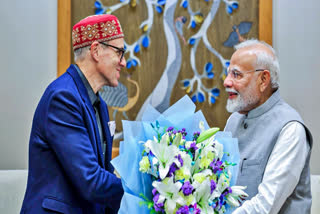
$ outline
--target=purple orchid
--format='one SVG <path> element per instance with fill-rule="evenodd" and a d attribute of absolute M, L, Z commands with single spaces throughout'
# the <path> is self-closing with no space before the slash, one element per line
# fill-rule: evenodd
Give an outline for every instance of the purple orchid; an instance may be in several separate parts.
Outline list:
<path fill-rule="evenodd" d="M 183 164 L 183 160 L 180 154 L 177 156 L 176 157 L 180 163 L 182 168 Z"/>
<path fill-rule="evenodd" d="M 168 132 L 172 132 L 174 128 L 175 127 L 168 127 L 166 131 Z"/>
<path fill-rule="evenodd" d="M 156 212 L 160 212 L 164 211 L 163 207 L 164 209 L 164 204 L 162 203 L 157 203 L 157 202 L 159 198 L 160 194 L 156 194 L 153 198 L 154 206 Z"/>
<path fill-rule="evenodd" d="M 213 192 L 216 188 L 216 184 L 214 180 L 209 181 L 211 182 L 210 189 L 211 187 L 211 191 L 210 194 L 214 193 Z"/>
<path fill-rule="evenodd" d="M 175 163 L 172 163 L 170 167 L 169 171 L 166 177 L 171 177 L 174 173 L 175 171 L 179 169 Z"/>
<path fill-rule="evenodd" d="M 196 145 L 196 142 L 192 142 L 190 146 L 190 150 L 196 151 L 198 148 Z"/>
<path fill-rule="evenodd" d="M 232 193 L 232 189 L 229 187 L 227 187 L 222 194 L 224 196 L 225 196 L 230 193 Z"/>
<path fill-rule="evenodd" d="M 200 134 L 200 132 L 194 132 L 193 135 L 193 140 L 196 141 Z"/>
<path fill-rule="evenodd" d="M 181 188 L 184 195 L 187 196 L 191 194 L 192 194 L 193 189 L 194 189 L 190 182 L 188 181 L 187 181 L 183 184 L 182 188 Z"/>
<path fill-rule="evenodd" d="M 210 167 L 212 167 L 214 173 L 216 174 L 218 170 L 219 171 L 223 169 L 221 167 L 223 162 L 221 161 L 219 161 L 219 158 L 216 162 L 215 159 L 210 163 Z"/>
<path fill-rule="evenodd" d="M 153 196 L 155 196 L 157 192 L 156 188 L 153 188 L 152 192 Z"/>
<path fill-rule="evenodd" d="M 189 214 L 189 207 L 186 205 L 181 207 L 177 210 L 176 214 Z"/>

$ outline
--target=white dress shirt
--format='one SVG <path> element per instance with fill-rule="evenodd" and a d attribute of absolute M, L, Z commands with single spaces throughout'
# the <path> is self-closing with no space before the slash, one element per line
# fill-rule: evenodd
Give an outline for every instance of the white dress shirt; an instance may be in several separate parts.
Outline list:
<path fill-rule="evenodd" d="M 286 200 L 292 193 L 297 185 L 307 157 L 310 149 L 310 147 L 306 139 L 306 134 L 303 125 L 298 122 L 290 122 L 282 129 L 268 161 L 264 174 L 262 182 L 258 187 L 258 194 L 250 199 L 244 202 L 242 206 L 235 210 L 232 214 L 277 214 Z"/>

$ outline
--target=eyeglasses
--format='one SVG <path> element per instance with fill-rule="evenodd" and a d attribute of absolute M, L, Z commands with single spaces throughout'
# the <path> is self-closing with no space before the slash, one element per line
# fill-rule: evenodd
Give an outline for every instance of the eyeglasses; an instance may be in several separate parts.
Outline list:
<path fill-rule="evenodd" d="M 124 56 L 125 50 L 124 48 L 120 48 L 112 45 L 101 42 L 99 42 L 99 43 L 104 45 L 108 47 L 111 47 L 117 50 L 116 52 L 119 57 L 120 55 L 120 62 L 121 62 Z"/>
<path fill-rule="evenodd" d="M 255 72 L 264 71 L 267 69 L 257 69 L 249 71 L 240 71 L 234 68 L 235 69 L 230 70 L 229 68 L 227 71 L 227 77 L 230 73 L 232 79 L 236 80 L 240 80 L 244 75 L 244 73 L 248 73 Z"/>

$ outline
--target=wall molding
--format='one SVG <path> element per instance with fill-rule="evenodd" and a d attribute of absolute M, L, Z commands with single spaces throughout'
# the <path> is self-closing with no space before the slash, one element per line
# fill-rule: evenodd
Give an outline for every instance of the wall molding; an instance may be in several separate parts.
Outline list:
<path fill-rule="evenodd" d="M 57 27 L 57 60 L 57 76 L 59 76 L 64 73 L 69 66 L 71 62 L 71 0 L 58 0 L 57 3 L 58 4 L 57 19 L 58 26 Z"/>

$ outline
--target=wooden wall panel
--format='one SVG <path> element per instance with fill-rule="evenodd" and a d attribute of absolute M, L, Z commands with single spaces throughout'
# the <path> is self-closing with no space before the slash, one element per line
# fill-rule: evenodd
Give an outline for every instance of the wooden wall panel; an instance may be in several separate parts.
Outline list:
<path fill-rule="evenodd" d="M 58 44 L 57 61 L 58 67 L 57 72 L 57 76 L 59 76 L 64 72 L 71 62 L 72 49 L 71 48 L 71 30 L 72 26 L 70 25 L 71 19 L 73 12 L 71 15 L 71 0 L 58 0 L 58 15 L 57 13 L 58 21 Z M 259 0 L 259 39 L 267 42 L 272 45 L 272 0 Z M 87 4 L 90 10 L 87 11 L 93 10 L 91 5 Z M 93 5 L 94 1 L 85 1 Z"/>
<path fill-rule="evenodd" d="M 59 76 L 64 73 L 67 68 L 69 67 L 71 60 L 71 28 L 71 0 L 59 0 L 57 1 L 58 5 L 58 12 L 57 16 L 58 30 L 57 29 L 58 34 L 57 39 L 58 37 L 57 46 L 57 76 Z"/>
<path fill-rule="evenodd" d="M 264 41 L 271 45 L 272 45 L 272 0 L 260 0 L 259 11 L 259 39 Z"/>

